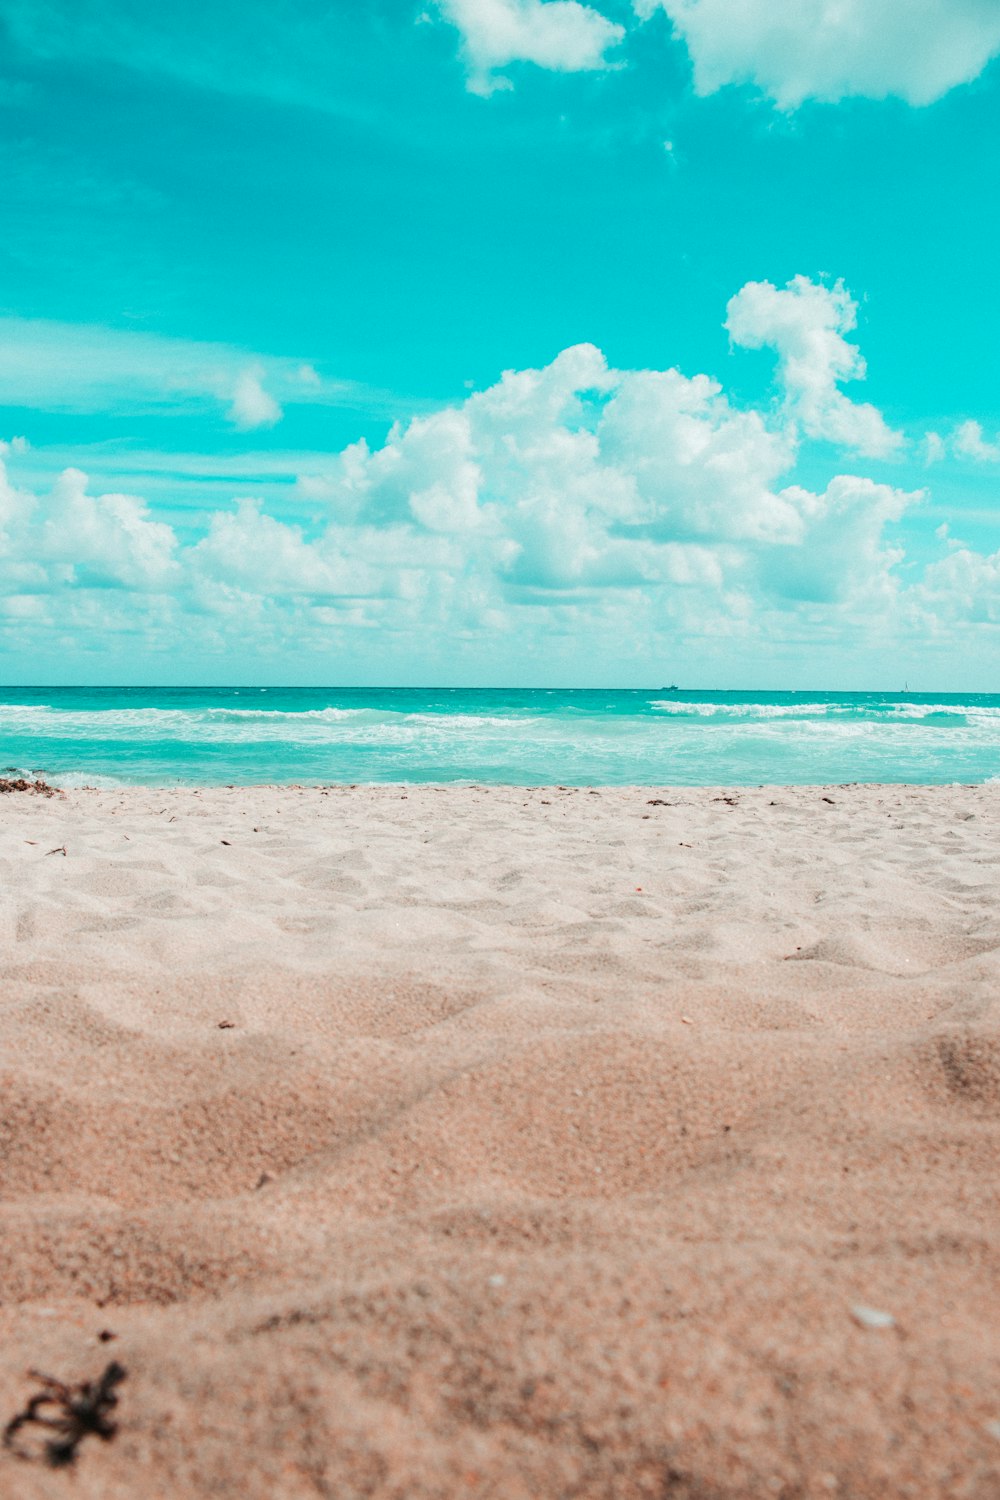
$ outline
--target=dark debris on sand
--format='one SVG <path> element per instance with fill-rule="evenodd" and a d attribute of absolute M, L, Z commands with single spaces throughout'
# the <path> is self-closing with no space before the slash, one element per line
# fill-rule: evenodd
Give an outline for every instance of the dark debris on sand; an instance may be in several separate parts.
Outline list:
<path fill-rule="evenodd" d="M 125 1367 L 113 1360 L 106 1367 L 99 1379 L 70 1385 L 36 1371 L 29 1371 L 31 1377 L 41 1383 L 42 1389 L 30 1398 L 24 1408 L 7 1423 L 2 1435 L 3 1446 L 22 1459 L 47 1462 L 51 1467 L 68 1467 L 76 1461 L 78 1445 L 90 1434 L 108 1442 L 117 1432 L 117 1423 L 111 1415 L 118 1402 L 116 1387 L 127 1377 Z M 37 1445 L 29 1445 L 22 1434 L 24 1429 L 33 1425 L 51 1431 L 53 1435 L 44 1439 L 39 1436 Z"/>
<path fill-rule="evenodd" d="M 39 778 L 32 780 L 22 777 L 14 779 L 0 777 L 0 794 L 7 793 L 23 792 L 50 797 L 56 794 L 60 789 L 51 786 L 43 780 Z"/>

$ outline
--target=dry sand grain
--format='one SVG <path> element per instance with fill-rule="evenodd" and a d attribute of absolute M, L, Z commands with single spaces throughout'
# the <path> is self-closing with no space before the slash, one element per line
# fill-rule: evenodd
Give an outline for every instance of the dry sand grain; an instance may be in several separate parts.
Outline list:
<path fill-rule="evenodd" d="M 11 795 L 0 809 L 0 1422 L 32 1391 L 28 1365 L 72 1381 L 97 1375 L 112 1356 L 127 1366 L 115 1440 L 84 1442 L 75 1471 L 58 1472 L 0 1453 L 2 1500 L 182 1500 L 186 1497 L 567 1500 L 829 1500 L 1000 1496 L 1000 907 L 1000 787 L 705 790 L 415 787 L 82 792 L 51 800 Z"/>

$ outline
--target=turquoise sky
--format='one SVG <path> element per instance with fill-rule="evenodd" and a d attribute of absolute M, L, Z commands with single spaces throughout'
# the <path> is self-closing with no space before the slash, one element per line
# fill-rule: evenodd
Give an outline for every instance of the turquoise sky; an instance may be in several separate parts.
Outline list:
<path fill-rule="evenodd" d="M 241 682 L 688 685 L 997 688 L 1000 611 L 1000 277 L 1000 6 L 990 0 L 803 0 L 778 24 L 770 0 L 366 0 L 365 5 L 176 0 L 158 16 L 145 0 L 0 0 L 0 440 L 0 668 L 8 682 Z"/>

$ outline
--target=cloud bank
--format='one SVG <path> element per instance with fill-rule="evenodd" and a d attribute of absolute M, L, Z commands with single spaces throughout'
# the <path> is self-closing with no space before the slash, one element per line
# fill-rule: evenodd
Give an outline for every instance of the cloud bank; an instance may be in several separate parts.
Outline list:
<path fill-rule="evenodd" d="M 834 103 L 853 96 L 881 99 L 893 95 L 919 107 L 932 103 L 953 88 L 976 79 L 1000 49 L 1000 10 L 994 0 L 800 0 L 784 6 L 760 0 L 633 0 L 633 10 L 641 22 L 663 10 L 690 54 L 696 94 L 707 96 L 730 84 L 752 84 L 783 110 L 793 110 L 809 100 Z M 461 31 L 471 90 L 486 94 L 511 84 L 498 70 L 519 61 L 569 73 L 609 66 L 608 54 L 625 37 L 625 29 L 596 9 L 575 0 L 437 0 L 441 14 Z"/>
<path fill-rule="evenodd" d="M 16 483 L 24 445 L 0 444 L 0 577 L 7 649 L 72 640 L 75 647 L 130 632 L 152 651 L 197 639 L 200 651 L 348 650 L 361 639 L 434 642 L 441 652 L 461 652 L 498 637 L 529 654 L 558 638 L 634 654 L 685 641 L 782 642 L 884 640 L 901 631 L 927 636 L 996 622 L 999 560 L 942 538 L 943 556 L 915 572 L 893 527 L 926 497 L 850 469 L 832 471 L 822 487 L 805 487 L 794 478 L 804 446 L 817 438 L 844 451 L 884 457 L 900 443 L 875 408 L 850 402 L 838 382 L 862 378 L 864 361 L 844 335 L 854 327 L 855 307 L 845 289 L 796 278 L 784 288 L 750 282 L 729 303 L 727 325 L 735 342 L 776 350 L 779 398 L 762 409 L 739 407 L 711 376 L 670 369 L 615 370 L 593 344 L 569 347 L 543 368 L 506 371 L 494 385 L 442 410 L 393 425 L 381 447 L 359 440 L 299 476 L 298 499 L 317 517 L 311 526 L 295 525 L 248 497 L 209 513 L 183 536 L 134 494 L 93 494 L 79 469 L 68 468 L 46 493 Z M 268 416 L 256 388 L 247 396 L 249 417 Z"/>

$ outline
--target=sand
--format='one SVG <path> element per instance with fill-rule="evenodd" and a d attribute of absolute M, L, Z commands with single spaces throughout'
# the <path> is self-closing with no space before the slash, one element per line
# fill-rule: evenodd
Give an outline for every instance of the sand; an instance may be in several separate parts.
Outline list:
<path fill-rule="evenodd" d="M 115 1439 L 83 1441 L 72 1473 L 0 1453 L 0 1496 L 112 1500 L 257 1497 L 733 1500 L 1000 1496 L 1000 786 L 659 789 L 376 788 L 93 791 L 0 798 L 0 1424 L 36 1389 L 29 1366 L 70 1381 L 97 1377 L 112 1357 L 126 1366 Z"/>

